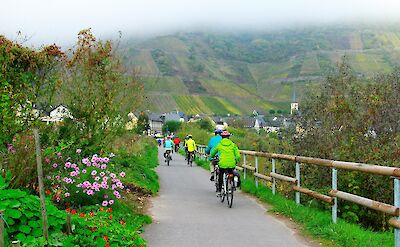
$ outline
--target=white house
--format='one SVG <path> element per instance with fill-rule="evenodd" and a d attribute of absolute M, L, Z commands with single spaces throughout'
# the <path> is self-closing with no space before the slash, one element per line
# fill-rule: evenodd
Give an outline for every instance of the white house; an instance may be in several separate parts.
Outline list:
<path fill-rule="evenodd" d="M 73 119 L 73 117 L 69 110 L 65 106 L 61 105 L 59 105 L 51 111 L 50 112 L 49 116 L 45 116 L 41 118 L 42 121 L 47 123 L 48 124 L 51 122 L 60 122 L 67 118 Z"/>

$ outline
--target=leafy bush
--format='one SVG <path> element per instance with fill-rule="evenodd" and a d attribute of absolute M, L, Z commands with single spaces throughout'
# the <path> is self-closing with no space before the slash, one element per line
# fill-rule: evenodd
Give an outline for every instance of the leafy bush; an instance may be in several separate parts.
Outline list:
<path fill-rule="evenodd" d="M 6 239 L 14 239 L 19 240 L 24 244 L 31 246 L 29 243 L 42 236 L 42 226 L 40 201 L 37 196 L 29 195 L 27 192 L 16 189 L 4 189 L 9 185 L 0 175 L 0 209 L 5 211 L 4 219 L 7 227 L 5 229 Z M 66 213 L 59 210 L 47 200 L 46 203 L 47 215 L 49 230 L 49 234 L 60 234 L 66 221 Z"/>

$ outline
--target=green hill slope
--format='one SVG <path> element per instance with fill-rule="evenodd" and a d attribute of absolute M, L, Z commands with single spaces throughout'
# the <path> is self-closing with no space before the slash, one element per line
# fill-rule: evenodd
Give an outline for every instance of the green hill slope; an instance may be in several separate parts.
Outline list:
<path fill-rule="evenodd" d="M 245 33 L 181 33 L 149 39 L 141 42 L 127 42 L 122 46 L 126 64 L 138 67 L 145 84 L 145 91 L 148 96 L 144 108 L 161 112 L 177 109 L 192 114 L 202 113 L 223 115 L 224 114 L 250 114 L 254 108 L 266 111 L 271 109 L 288 111 L 294 88 L 297 96 L 301 99 L 305 85 L 319 83 L 329 73 L 334 70 L 336 65 L 345 56 L 357 75 L 372 76 L 378 72 L 386 72 L 400 64 L 400 28 L 389 26 L 329 27 L 320 27 L 269 32 Z"/>

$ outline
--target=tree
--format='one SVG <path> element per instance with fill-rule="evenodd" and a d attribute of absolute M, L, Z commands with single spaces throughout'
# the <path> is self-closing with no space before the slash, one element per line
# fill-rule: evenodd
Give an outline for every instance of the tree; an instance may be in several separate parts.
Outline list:
<path fill-rule="evenodd" d="M 199 122 L 199 124 L 200 128 L 211 132 L 215 129 L 214 128 L 210 120 L 205 118 L 203 120 L 202 118 Z"/>
<path fill-rule="evenodd" d="M 62 89 L 60 93 L 63 100 L 71 110 L 76 122 L 82 130 L 82 137 L 87 140 L 89 144 L 99 143 L 99 144 L 107 142 L 107 137 L 111 137 L 117 131 L 121 130 L 127 120 L 126 117 L 128 112 L 135 108 L 141 103 L 143 88 L 136 75 L 135 71 L 129 71 L 124 67 L 120 58 L 113 50 L 113 43 L 110 41 L 97 41 L 92 34 L 90 28 L 82 31 L 78 35 L 78 40 L 71 57 L 67 62 L 63 78 L 63 82 Z"/>
<path fill-rule="evenodd" d="M 167 121 L 163 126 L 163 133 L 171 132 L 175 132 L 179 130 L 181 126 L 181 122 L 177 121 Z"/>
<path fill-rule="evenodd" d="M 136 133 L 141 134 L 145 131 L 147 131 L 150 127 L 149 122 L 149 118 L 147 114 L 146 113 L 142 111 L 139 116 L 138 119 L 136 127 Z"/>
<path fill-rule="evenodd" d="M 276 113 L 275 110 L 271 109 L 270 111 L 269 109 L 269 113 L 272 115 Z"/>
<path fill-rule="evenodd" d="M 55 44 L 43 47 L 39 50 L 35 50 L 23 46 L 17 42 L 11 41 L 0 35 L 0 82 L 1 86 L 0 91 L 0 145 L 4 147 L 5 143 L 9 143 L 15 134 L 28 129 L 34 121 L 37 116 L 33 109 L 39 110 L 39 106 L 44 107 L 52 102 L 55 90 L 58 80 L 58 67 L 60 60 L 64 59 L 64 55 Z"/>

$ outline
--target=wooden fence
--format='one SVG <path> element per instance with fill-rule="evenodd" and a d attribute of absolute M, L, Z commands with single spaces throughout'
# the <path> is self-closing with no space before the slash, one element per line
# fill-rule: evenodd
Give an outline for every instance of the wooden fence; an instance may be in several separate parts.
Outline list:
<path fill-rule="evenodd" d="M 268 153 L 243 150 L 239 150 L 243 157 L 243 163 L 236 168 L 242 171 L 245 179 L 248 172 L 252 173 L 255 179 L 255 183 L 257 187 L 259 179 L 272 182 L 272 193 L 276 194 L 276 184 L 277 180 L 284 181 L 292 184 L 291 188 L 295 193 L 295 202 L 300 205 L 301 193 L 330 204 L 332 211 L 332 222 L 337 223 L 337 200 L 339 199 L 355 203 L 393 216 L 388 222 L 394 228 L 395 240 L 395 247 L 400 247 L 400 168 L 351 162 L 347 162 L 323 159 L 282 154 Z M 337 173 L 337 169 L 361 172 L 377 175 L 390 176 L 394 181 L 394 204 L 392 205 L 338 190 L 337 185 L 338 178 Z M 331 168 L 331 181 L 332 185 L 328 195 L 325 195 L 307 188 L 301 187 L 301 177 L 300 164 L 307 165 L 313 165 L 327 167 Z M 276 160 L 283 160 L 295 163 L 295 177 L 291 177 L 281 174 L 276 173 Z M 265 174 L 259 173 L 259 158 L 271 159 L 271 172 Z M 199 145 L 197 151 L 200 158 L 206 159 L 205 146 Z M 254 167 L 246 160 L 249 156 L 254 157 Z"/>

